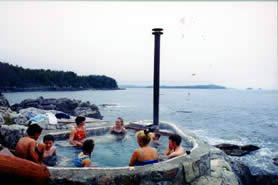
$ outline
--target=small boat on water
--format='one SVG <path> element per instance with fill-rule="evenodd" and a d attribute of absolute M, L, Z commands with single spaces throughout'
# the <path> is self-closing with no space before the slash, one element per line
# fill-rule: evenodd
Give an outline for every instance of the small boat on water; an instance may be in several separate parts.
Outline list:
<path fill-rule="evenodd" d="M 43 184 L 50 178 L 50 174 L 46 166 L 41 165 L 28 160 L 23 159 L 15 156 L 10 156 L 2 154 L 0 154 L 0 171 L 1 181 L 5 180 L 8 182 L 12 181 L 23 182 L 30 182 L 30 184 Z"/>

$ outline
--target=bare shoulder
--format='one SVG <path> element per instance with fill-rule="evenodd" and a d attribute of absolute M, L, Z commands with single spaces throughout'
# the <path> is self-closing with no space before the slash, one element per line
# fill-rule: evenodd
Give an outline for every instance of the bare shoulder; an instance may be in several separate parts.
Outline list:
<path fill-rule="evenodd" d="M 185 153 L 184 148 L 183 147 L 179 147 L 179 152 L 181 153 Z"/>
<path fill-rule="evenodd" d="M 26 137 L 21 138 L 20 141 L 20 142 L 28 144 L 36 144 L 36 140 L 26 136 Z"/>
<path fill-rule="evenodd" d="M 84 167 L 89 167 L 91 164 L 91 160 L 89 158 L 85 158 L 87 159 L 82 160 L 82 163 Z"/>
<path fill-rule="evenodd" d="M 156 152 L 157 152 L 156 148 L 151 147 L 151 151 Z"/>
<path fill-rule="evenodd" d="M 135 148 L 134 153 L 140 153 L 140 149 L 136 149 Z"/>
<path fill-rule="evenodd" d="M 71 132 L 71 133 L 75 133 L 76 131 L 75 127 L 72 127 Z"/>
<path fill-rule="evenodd" d="M 50 149 L 51 152 L 54 153 L 56 152 L 56 147 L 54 146 L 53 145 Z"/>
<path fill-rule="evenodd" d="M 141 156 L 141 152 L 140 149 L 135 149 L 134 151 L 134 155 L 138 157 L 139 156 Z"/>
<path fill-rule="evenodd" d="M 25 142 L 31 145 L 33 145 L 37 146 L 36 140 L 32 139 L 29 139 Z"/>

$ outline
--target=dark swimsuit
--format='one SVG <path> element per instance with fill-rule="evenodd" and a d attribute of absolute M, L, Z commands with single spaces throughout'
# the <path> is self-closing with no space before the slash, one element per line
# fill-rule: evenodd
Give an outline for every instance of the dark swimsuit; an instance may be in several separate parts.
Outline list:
<path fill-rule="evenodd" d="M 124 136 L 126 133 L 124 132 L 117 132 L 113 130 L 112 129 L 111 134 L 116 135 Z"/>
<path fill-rule="evenodd" d="M 38 149 L 36 146 L 35 151 L 38 155 L 38 156 L 42 156 L 42 154 Z"/>
<path fill-rule="evenodd" d="M 36 153 L 38 157 L 37 160 L 40 160 L 42 157 L 42 153 L 38 150 L 37 146 L 35 149 L 35 153 Z M 29 153 L 29 157 L 28 155 L 27 159 L 32 161 L 35 162 L 35 161 L 31 156 Z"/>
<path fill-rule="evenodd" d="M 138 162 L 138 161 L 134 164 L 137 166 L 141 166 L 149 164 L 158 163 L 158 159 L 150 160 L 144 160 L 144 155 L 142 149 L 140 149 L 143 159 L 143 161 L 142 162 Z"/>

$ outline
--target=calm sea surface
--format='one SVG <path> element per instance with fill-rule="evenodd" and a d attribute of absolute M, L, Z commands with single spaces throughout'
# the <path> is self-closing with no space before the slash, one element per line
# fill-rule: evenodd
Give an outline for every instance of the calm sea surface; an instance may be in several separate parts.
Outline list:
<path fill-rule="evenodd" d="M 274 165 L 272 159 L 278 156 L 278 91 L 250 90 L 206 90 L 184 89 L 160 89 L 160 120 L 173 122 L 182 127 L 191 131 L 210 144 L 228 143 L 242 145 L 249 144 L 258 145 L 261 149 L 243 157 L 233 157 L 237 160 L 241 160 L 251 168 L 252 174 L 270 173 L 278 175 L 278 166 Z M 99 107 L 104 120 L 106 120 L 114 122 L 116 118 L 120 116 L 127 120 L 141 120 L 152 119 L 153 111 L 153 90 L 146 88 L 129 88 L 131 89 L 112 91 L 90 91 L 58 92 L 34 92 L 4 93 L 5 97 L 9 100 L 10 104 L 18 103 L 25 99 L 30 98 L 34 99 L 40 96 L 47 98 L 59 98 L 66 97 L 72 99 L 77 99 L 90 102 L 97 105 L 104 104 L 116 104 L 116 106 Z"/>

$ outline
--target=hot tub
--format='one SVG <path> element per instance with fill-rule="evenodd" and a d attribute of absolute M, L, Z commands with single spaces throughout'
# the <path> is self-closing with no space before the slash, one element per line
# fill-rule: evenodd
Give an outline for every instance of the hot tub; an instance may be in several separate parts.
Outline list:
<path fill-rule="evenodd" d="M 47 184 L 105 184 L 109 185 L 116 184 L 130 185 L 135 184 L 191 184 L 203 175 L 210 175 L 210 146 L 203 142 L 197 137 L 191 133 L 177 127 L 175 124 L 167 122 L 160 122 L 160 129 L 168 130 L 178 134 L 183 138 L 182 143 L 188 147 L 190 147 L 191 153 L 190 155 L 185 155 L 181 156 L 154 164 L 135 167 L 128 167 L 127 165 L 119 167 L 100 167 L 102 166 L 85 168 L 67 167 L 47 167 L 52 177 Z M 109 127 L 96 127 L 87 129 L 87 135 L 98 136 L 108 133 Z M 57 132 L 52 134 L 58 140 L 68 139 L 69 132 Z M 94 159 L 94 153 L 91 158 Z M 129 161 L 130 157 L 126 160 Z M 138 145 L 134 147 L 138 148 Z"/>

